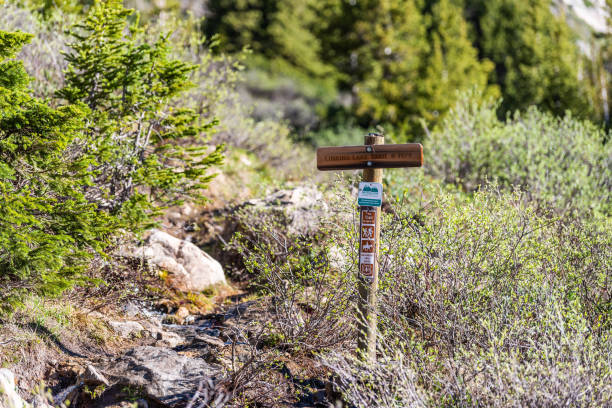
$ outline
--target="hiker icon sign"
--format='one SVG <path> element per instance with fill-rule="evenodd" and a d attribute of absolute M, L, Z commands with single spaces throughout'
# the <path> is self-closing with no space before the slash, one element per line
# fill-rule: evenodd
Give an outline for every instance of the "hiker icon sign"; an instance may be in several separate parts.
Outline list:
<path fill-rule="evenodd" d="M 359 186 L 358 201 L 358 206 L 365 206 L 380 207 L 382 203 L 382 184 L 374 182 L 360 182 Z"/>

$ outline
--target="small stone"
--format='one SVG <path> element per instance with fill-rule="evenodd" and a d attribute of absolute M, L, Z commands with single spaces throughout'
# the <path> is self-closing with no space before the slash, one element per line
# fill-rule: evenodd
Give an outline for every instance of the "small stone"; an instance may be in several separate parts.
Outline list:
<path fill-rule="evenodd" d="M 187 308 L 181 305 L 175 314 L 177 318 L 181 319 L 181 320 L 186 318 L 190 314 Z"/>
<path fill-rule="evenodd" d="M 99 319 L 104 319 L 105 317 L 105 315 L 97 311 L 93 311 L 87 314 L 90 318 Z"/>
<path fill-rule="evenodd" d="M 29 405 L 20 397 L 16 390 L 15 380 L 15 376 L 10 370 L 6 369 L 0 369 L 0 407 L 19 408 L 25 408 Z"/>
<path fill-rule="evenodd" d="M 52 408 L 47 399 L 41 395 L 37 395 L 32 399 L 31 404 L 33 408 Z"/>
<path fill-rule="evenodd" d="M 181 336 L 173 332 L 164 331 L 160 331 L 156 333 L 156 338 L 160 344 L 160 345 L 169 347 L 174 348 L 184 343 L 185 339 Z"/>
<path fill-rule="evenodd" d="M 124 338 L 130 338 L 141 335 L 145 328 L 139 323 L 134 321 L 109 321 L 108 325 L 120 336 Z"/>
<path fill-rule="evenodd" d="M 328 257 L 330 267 L 338 271 L 345 271 L 349 264 L 350 260 L 346 252 L 347 251 L 336 245 L 329 246 Z"/>
<path fill-rule="evenodd" d="M 80 377 L 80 379 L 84 384 L 91 385 L 95 385 L 95 386 L 103 384 L 109 386 L 110 384 L 106 378 L 94 367 L 88 364 L 84 372 Z"/>
<path fill-rule="evenodd" d="M 193 338 L 196 340 L 202 341 L 210 345 L 216 346 L 217 347 L 221 347 L 225 346 L 225 343 L 221 340 L 215 337 L 202 333 L 198 334 Z"/>
<path fill-rule="evenodd" d="M 128 302 L 123 308 L 123 310 L 127 317 L 135 317 L 139 315 L 140 314 L 140 310 L 138 306 L 132 302 Z"/>

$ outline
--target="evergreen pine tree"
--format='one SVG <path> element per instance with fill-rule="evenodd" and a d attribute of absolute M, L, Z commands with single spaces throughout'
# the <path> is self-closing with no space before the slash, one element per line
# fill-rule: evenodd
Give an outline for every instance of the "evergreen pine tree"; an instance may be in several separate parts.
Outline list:
<path fill-rule="evenodd" d="M 0 32 L 0 307 L 18 303 L 26 293 L 53 295 L 84 279 L 83 271 L 93 251 L 102 251 L 115 224 L 106 214 L 98 212 L 95 206 L 85 199 L 81 187 L 92 183 L 91 158 L 74 154 L 72 146 L 84 140 L 83 125 L 88 109 L 80 104 L 70 105 L 55 109 L 45 101 L 32 97 L 27 87 L 29 80 L 21 62 L 11 59 L 30 38 L 28 34 Z"/>
<path fill-rule="evenodd" d="M 322 52 L 325 60 L 330 61 L 341 73 L 343 87 L 356 95 L 356 113 L 360 116 L 362 125 L 369 126 L 378 123 L 389 123 L 401 127 L 413 137 L 422 133 L 419 121 L 423 118 L 434 123 L 453 103 L 459 91 L 475 87 L 486 88 L 488 75 L 492 67 L 490 62 L 478 60 L 477 53 L 469 41 L 467 25 L 462 16 L 460 7 L 447 0 L 421 2 L 417 0 L 368 0 L 349 2 L 338 0 L 327 0 L 322 2 L 319 11 L 320 19 L 325 22 L 318 30 L 323 43 Z"/>
<path fill-rule="evenodd" d="M 119 0 L 97 2 L 83 21 L 75 26 L 71 32 L 73 40 L 66 56 L 69 65 L 66 75 L 66 86 L 57 93 L 71 103 L 85 103 L 91 111 L 86 122 L 88 140 L 81 145 L 81 154 L 95 158 L 95 181 L 86 190 L 86 197 L 102 209 L 120 217 L 131 228 L 145 228 L 151 225 L 150 220 L 165 206 L 179 203 L 184 198 L 203 199 L 202 192 L 210 179 L 207 170 L 222 160 L 220 145 L 211 153 L 203 138 L 214 122 L 202 123 L 197 112 L 176 106 L 176 98 L 191 85 L 188 78 L 195 66 L 171 58 L 167 34 L 152 43 L 148 42 L 137 20 L 129 25 L 128 18 L 133 12 L 124 8 Z"/>
<path fill-rule="evenodd" d="M 562 114 L 568 109 L 581 116 L 590 116 L 587 96 L 579 78 L 580 56 L 563 16 L 555 16 L 551 9 L 551 0 L 530 0 L 518 2 L 513 0 L 465 0 L 466 12 L 475 28 L 475 42 L 482 58 L 487 58 L 494 62 L 495 70 L 490 82 L 499 84 L 503 98 L 502 112 L 524 109 L 531 105 L 536 105 L 557 114 Z"/>
<path fill-rule="evenodd" d="M 425 12 L 428 19 L 428 41 L 431 48 L 423 62 L 423 74 L 420 83 L 420 103 L 419 110 L 424 118 L 430 123 L 435 124 L 442 113 L 453 107 L 460 92 L 473 88 L 478 89 L 483 93 L 474 93 L 474 96 L 495 97 L 499 95 L 499 89 L 495 85 L 487 86 L 489 76 L 494 67 L 491 61 L 485 59 L 479 61 L 477 51 L 471 43 L 468 32 L 468 25 L 462 15 L 462 8 L 450 0 L 427 1 Z"/>
<path fill-rule="evenodd" d="M 263 56 L 269 60 L 272 66 L 276 65 L 276 71 L 295 71 L 303 75 L 320 78 L 330 75 L 331 67 L 320 59 L 320 42 L 313 32 L 312 27 L 317 24 L 314 8 L 316 0 L 295 1 L 289 0 L 211 0 L 207 5 L 209 15 L 204 23 L 204 31 L 208 39 L 218 35 L 224 49 L 234 53 L 248 46 L 258 56 Z"/>
<path fill-rule="evenodd" d="M 607 127 L 610 123 L 610 97 L 612 90 L 610 86 L 610 75 L 612 64 L 612 22 L 612 0 L 605 0 L 605 8 L 608 14 L 606 21 L 606 26 L 603 32 L 591 32 L 591 36 L 589 40 L 589 54 L 584 56 L 584 61 L 586 76 L 589 86 L 589 98 L 593 107 L 596 117 L 603 121 Z"/>

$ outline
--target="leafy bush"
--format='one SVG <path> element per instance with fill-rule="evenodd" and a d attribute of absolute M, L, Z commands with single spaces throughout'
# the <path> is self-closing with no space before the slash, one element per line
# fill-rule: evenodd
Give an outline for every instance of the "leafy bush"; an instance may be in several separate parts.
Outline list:
<path fill-rule="evenodd" d="M 243 231 L 235 235 L 233 245 L 243 259 L 246 269 L 253 277 L 254 288 L 263 295 L 273 311 L 267 334 L 276 347 L 294 352 L 313 352 L 342 346 L 351 338 L 350 315 L 356 290 L 353 262 L 340 261 L 350 256 L 356 244 L 354 232 L 350 232 L 350 226 L 333 225 L 334 218 L 328 219 L 321 229 L 310 235 L 295 235 L 286 231 L 287 221 L 283 214 L 274 211 L 260 210 L 251 210 L 247 208 L 239 216 Z M 317 242 L 328 239 L 335 241 L 338 245 L 332 249 L 318 246 Z M 340 238 L 347 233 L 352 239 Z"/>
<path fill-rule="evenodd" d="M 310 133 L 304 138 L 309 142 L 316 147 L 327 146 L 360 145 L 363 144 L 364 135 L 368 133 L 367 129 L 360 128 L 356 126 L 344 125 L 342 126 L 330 127 L 324 128 Z"/>
<path fill-rule="evenodd" d="M 517 113 L 504 121 L 498 120 L 496 114 L 498 103 L 471 103 L 471 94 L 465 94 L 462 101 L 452 111 L 439 128 L 429 135 L 424 143 L 428 152 L 426 166 L 428 173 L 447 182 L 459 185 L 466 191 L 474 191 L 489 181 L 495 181 L 501 186 L 511 189 L 515 187 L 521 188 L 532 198 L 549 202 L 559 209 L 593 213 L 612 214 L 612 143 L 605 144 L 605 133 L 590 123 L 574 119 L 570 114 L 560 119 L 532 108 L 523 113 Z"/>
<path fill-rule="evenodd" d="M 33 34 L 30 42 L 24 45 L 18 55 L 19 59 L 23 61 L 25 70 L 34 78 L 29 84 L 36 97 L 52 97 L 57 90 L 63 86 L 64 78 L 63 72 L 66 67 L 66 62 L 60 53 L 66 50 L 67 36 L 64 31 L 75 21 L 75 16 L 68 14 L 51 15 L 48 20 L 41 20 L 39 15 L 31 10 L 10 1 L 0 4 L 0 26 L 3 30 L 11 32 L 16 31 L 21 31 Z"/>
<path fill-rule="evenodd" d="M 491 188 L 475 193 L 471 199 L 442 192 L 416 213 L 411 205 L 398 204 L 385 217 L 382 230 L 379 328 L 381 333 L 380 363 L 370 368 L 350 358 L 332 354 L 322 361 L 341 375 L 337 383 L 350 402 L 358 406 L 494 406 L 499 407 L 532 406 L 605 406 L 612 396 L 610 360 L 612 319 L 611 299 L 612 243 L 611 230 L 598 231 L 573 218 L 560 219 L 541 212 L 521 193 L 501 193 Z"/>

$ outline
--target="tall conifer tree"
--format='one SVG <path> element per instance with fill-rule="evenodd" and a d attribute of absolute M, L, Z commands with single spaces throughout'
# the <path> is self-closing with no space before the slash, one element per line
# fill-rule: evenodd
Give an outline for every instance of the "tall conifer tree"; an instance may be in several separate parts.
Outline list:
<path fill-rule="evenodd" d="M 475 42 L 482 58 L 487 58 L 494 62 L 495 70 L 490 82 L 499 84 L 503 98 L 502 113 L 525 108 L 531 105 L 536 105 L 557 114 L 562 114 L 569 109 L 578 115 L 589 116 L 590 112 L 586 92 L 579 78 L 580 56 L 571 33 L 564 20 L 564 16 L 553 15 L 551 0 L 465 0 L 465 8 L 469 19 L 475 26 Z"/>
<path fill-rule="evenodd" d="M 467 25 L 462 16 L 461 8 L 447 0 L 423 2 L 419 0 L 361 0 L 357 1 L 327 0 L 321 3 L 320 12 L 322 23 L 318 32 L 323 44 L 324 60 L 331 61 L 341 73 L 344 87 L 356 95 L 356 111 L 365 127 L 377 123 L 390 123 L 404 128 L 406 132 L 418 135 L 422 133 L 419 122 L 422 117 L 434 123 L 453 103 L 458 91 L 474 87 L 485 88 L 491 67 L 491 62 L 478 60 L 477 53 L 469 41 Z"/>
<path fill-rule="evenodd" d="M 332 68 L 320 59 L 320 42 L 311 29 L 317 23 L 313 6 L 317 4 L 317 0 L 290 1 L 290 0 L 212 0 L 207 3 L 208 16 L 204 23 L 204 31 L 208 39 L 218 35 L 224 49 L 235 52 L 247 47 L 251 48 L 256 55 L 264 56 L 273 63 L 313 77 L 323 77 L 330 74 Z"/>
<path fill-rule="evenodd" d="M 423 105 L 419 109 L 422 113 L 423 117 L 431 123 L 436 123 L 441 113 L 445 112 L 455 104 L 459 92 L 473 88 L 483 91 L 481 95 L 494 97 L 499 95 L 499 89 L 495 85 L 487 86 L 489 76 L 494 67 L 493 63 L 487 59 L 479 61 L 478 52 L 473 46 L 469 37 L 469 27 L 462 15 L 462 8 L 450 0 L 437 0 L 426 2 L 425 11 L 428 21 L 428 41 L 430 49 L 422 64 L 424 71 L 420 82 L 421 96 L 420 100 Z"/>

